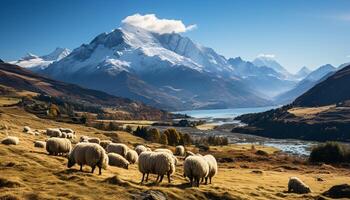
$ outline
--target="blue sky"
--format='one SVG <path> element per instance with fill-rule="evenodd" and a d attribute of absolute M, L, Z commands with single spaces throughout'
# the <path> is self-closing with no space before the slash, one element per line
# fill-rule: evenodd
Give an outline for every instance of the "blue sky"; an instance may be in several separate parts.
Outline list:
<path fill-rule="evenodd" d="M 350 61 L 350 1 L 344 0 L 325 0 L 321 1 L 311 0 L 306 1 L 302 0 L 285 1 L 269 0 L 245 0 L 239 1 L 227 0 L 215 1 L 209 0 L 205 1 L 190 0 L 174 1 L 152 0 L 128 0 L 122 1 L 110 0 L 98 1 L 76 0 L 72 1 L 56 0 L 47 1 L 41 0 L 0 0 L 0 58 L 8 61 L 18 59 L 28 52 L 41 55 L 51 52 L 57 46 L 73 49 L 84 43 L 90 42 L 98 33 L 110 31 L 120 26 L 121 21 L 126 17 L 136 13 L 145 14 L 155 14 L 158 18 L 181 20 L 186 26 L 196 25 L 195 29 L 182 33 L 200 44 L 211 47 L 226 57 L 233 57 L 240 56 L 244 59 L 251 60 L 260 54 L 267 54 L 274 55 L 276 60 L 289 70 L 294 72 L 304 65 L 313 69 L 323 64 L 329 63 L 335 65 Z"/>

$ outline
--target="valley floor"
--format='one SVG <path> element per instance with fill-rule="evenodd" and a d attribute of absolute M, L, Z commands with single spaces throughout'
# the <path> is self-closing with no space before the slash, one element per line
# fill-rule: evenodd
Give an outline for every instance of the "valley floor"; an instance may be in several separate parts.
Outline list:
<path fill-rule="evenodd" d="M 0 124 L 3 128 L 0 132 L 0 139 L 4 138 L 6 134 L 20 137 L 20 144 L 12 147 L 0 144 L 0 199 L 136 199 L 142 199 L 151 194 L 170 199 L 314 199 L 335 184 L 350 183 L 350 170 L 344 166 L 310 165 L 300 159 L 280 154 L 278 150 L 269 147 L 257 146 L 253 149 L 247 145 L 232 145 L 221 147 L 211 147 L 210 152 L 219 160 L 219 172 L 213 179 L 213 185 L 202 185 L 198 188 L 190 188 L 187 181 L 182 177 L 183 172 L 182 168 L 183 158 L 178 157 L 179 163 L 173 176 L 171 185 L 164 181 L 159 186 L 152 183 L 156 177 L 151 175 L 150 182 L 142 186 L 139 184 L 141 177 L 136 165 L 131 165 L 128 170 L 114 167 L 110 167 L 102 172 L 101 176 L 89 173 L 90 167 L 84 167 L 85 172 L 78 172 L 78 165 L 70 169 L 66 168 L 67 162 L 66 157 L 49 156 L 44 149 L 34 148 L 33 144 L 34 140 L 46 140 L 46 135 L 35 136 L 22 133 L 23 126 L 29 126 L 33 129 L 43 130 L 49 127 L 67 127 L 76 130 L 78 139 L 81 135 L 95 136 L 104 139 L 111 139 L 120 141 L 131 147 L 137 144 L 146 144 L 153 149 L 159 147 L 159 144 L 148 143 L 142 139 L 125 132 L 107 132 L 80 125 L 66 124 L 38 118 L 16 107 L 0 108 Z M 297 176 L 310 186 L 313 192 L 305 195 L 286 193 L 288 180 L 291 176 Z M 269 155 L 258 155 L 256 150 L 263 150 Z M 196 151 L 193 146 L 189 149 Z"/>

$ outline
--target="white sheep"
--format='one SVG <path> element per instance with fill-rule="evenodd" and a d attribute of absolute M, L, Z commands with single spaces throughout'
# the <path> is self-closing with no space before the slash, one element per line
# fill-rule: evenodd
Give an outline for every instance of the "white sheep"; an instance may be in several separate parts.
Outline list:
<path fill-rule="evenodd" d="M 88 142 L 91 143 L 101 144 L 100 143 L 100 139 L 95 137 L 91 138 L 88 138 Z"/>
<path fill-rule="evenodd" d="M 181 156 L 185 156 L 185 150 L 184 146 L 180 145 L 178 145 L 177 147 L 176 145 L 175 151 L 175 155 Z"/>
<path fill-rule="evenodd" d="M 120 143 L 110 143 L 107 147 L 106 149 L 108 153 L 113 152 L 111 153 L 116 153 L 124 157 L 125 157 L 129 148 L 124 144 Z"/>
<path fill-rule="evenodd" d="M 209 172 L 207 176 L 206 178 L 205 176 L 205 184 L 209 183 L 208 182 L 208 177 L 210 181 L 210 185 L 211 183 L 212 177 L 214 177 L 217 173 L 218 169 L 217 162 L 214 156 L 213 156 L 209 154 L 203 157 L 206 161 L 208 164 L 209 168 Z M 203 179 L 202 180 L 203 182 Z"/>
<path fill-rule="evenodd" d="M 131 149 L 130 148 L 127 152 L 126 156 L 125 158 L 132 164 L 136 163 L 138 159 L 138 155 L 136 151 Z"/>
<path fill-rule="evenodd" d="M 173 155 L 173 152 L 171 150 L 167 149 L 159 148 L 160 149 L 155 149 L 154 152 L 163 152 L 168 153 L 172 155 Z"/>
<path fill-rule="evenodd" d="M 190 180 L 191 187 L 192 185 L 193 187 L 193 183 L 195 183 L 195 186 L 199 187 L 199 183 L 200 179 L 207 177 L 209 172 L 209 166 L 205 159 L 201 156 L 195 156 L 190 156 L 186 158 L 183 165 L 184 169 L 184 175 L 185 179 L 187 176 Z"/>
<path fill-rule="evenodd" d="M 62 133 L 59 129 L 55 128 L 49 128 L 46 130 L 46 134 L 51 137 L 61 137 L 62 135 Z"/>
<path fill-rule="evenodd" d="M 173 158 L 173 156 L 168 153 L 160 152 L 144 152 L 140 154 L 138 164 L 139 171 L 144 175 L 142 175 L 141 184 L 142 184 L 145 178 L 145 176 L 147 173 L 146 182 L 148 181 L 148 176 L 150 173 L 153 174 L 157 174 L 158 176 L 156 182 L 161 183 L 163 179 L 164 175 L 167 175 L 169 184 L 171 181 L 170 177 L 175 171 L 175 162 Z"/>
<path fill-rule="evenodd" d="M 86 142 L 87 144 L 89 137 L 88 136 L 84 136 L 84 135 L 80 137 L 79 142 Z"/>
<path fill-rule="evenodd" d="M 61 132 L 61 134 L 60 138 L 67 138 L 67 133 Z"/>
<path fill-rule="evenodd" d="M 95 143 L 78 143 L 73 149 L 69 155 L 68 158 L 68 168 L 70 168 L 76 164 L 80 165 L 80 171 L 82 171 L 82 169 L 83 165 L 87 165 L 91 167 L 92 168 L 91 173 L 94 173 L 96 166 L 99 168 L 99 175 L 103 174 L 102 173 L 102 168 L 107 170 L 109 160 L 107 155 L 104 149 L 99 145 Z"/>
<path fill-rule="evenodd" d="M 288 186 L 288 192 L 292 192 L 300 194 L 310 193 L 311 191 L 309 187 L 310 186 L 308 186 L 302 181 L 298 178 L 296 177 L 292 177 L 289 179 Z"/>
<path fill-rule="evenodd" d="M 2 140 L 1 143 L 7 145 L 15 145 L 19 144 L 19 138 L 14 136 L 8 136 Z"/>
<path fill-rule="evenodd" d="M 34 143 L 34 147 L 41 148 L 45 148 L 46 144 L 46 142 L 42 141 L 35 141 Z"/>
<path fill-rule="evenodd" d="M 143 145 L 137 145 L 134 149 L 138 154 L 139 155 L 143 152 L 147 151 L 147 148 Z"/>
<path fill-rule="evenodd" d="M 23 132 L 27 133 L 30 132 L 31 132 L 31 128 L 28 126 L 24 126 L 23 128 Z"/>
<path fill-rule="evenodd" d="M 109 144 L 113 142 L 109 140 L 102 140 L 101 139 L 100 144 L 105 150 Z"/>
<path fill-rule="evenodd" d="M 72 147 L 71 144 L 70 140 L 64 138 L 60 138 L 52 137 L 54 138 L 49 138 L 46 142 L 46 149 L 50 155 L 63 155 L 70 152 Z"/>
<path fill-rule="evenodd" d="M 108 153 L 109 163 L 110 166 L 114 166 L 119 167 L 126 169 L 128 169 L 129 161 L 125 159 L 125 158 L 120 155 L 116 153 Z"/>
<path fill-rule="evenodd" d="M 63 133 L 71 133 L 75 135 L 75 131 L 71 130 L 73 129 L 67 128 L 59 128 L 59 130 Z"/>

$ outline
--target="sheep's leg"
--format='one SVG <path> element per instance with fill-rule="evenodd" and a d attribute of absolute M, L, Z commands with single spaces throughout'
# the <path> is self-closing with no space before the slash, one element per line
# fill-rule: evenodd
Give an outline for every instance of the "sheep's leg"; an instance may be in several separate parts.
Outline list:
<path fill-rule="evenodd" d="M 160 178 L 159 183 L 161 183 L 163 179 L 164 175 L 161 175 Z"/>
<path fill-rule="evenodd" d="M 190 184 L 192 188 L 193 185 L 193 177 L 190 177 Z"/>
<path fill-rule="evenodd" d="M 102 167 L 101 166 L 97 166 L 99 167 L 99 175 L 102 175 Z"/>
<path fill-rule="evenodd" d="M 81 163 L 80 165 L 80 169 L 81 173 L 83 170 L 82 169 L 83 165 Z"/>
<path fill-rule="evenodd" d="M 167 175 L 168 179 L 168 183 L 171 183 L 170 174 L 168 171 Z"/>
<path fill-rule="evenodd" d="M 145 177 L 145 173 L 143 173 L 141 181 L 141 185 L 143 182 Z"/>
<path fill-rule="evenodd" d="M 198 188 L 199 187 L 200 179 L 201 178 L 196 178 L 196 183 Z"/>
<path fill-rule="evenodd" d="M 207 185 L 208 184 L 208 177 L 205 178 L 205 185 Z M 203 179 L 202 179 L 203 180 Z M 203 182 L 203 181 L 202 181 Z"/>
<path fill-rule="evenodd" d="M 160 177 L 161 176 L 157 175 L 156 182 L 158 182 Z"/>
<path fill-rule="evenodd" d="M 211 185 L 212 183 L 212 177 L 209 177 L 210 183 Z"/>
<path fill-rule="evenodd" d="M 146 183 L 147 181 L 148 183 L 149 173 L 147 173 L 146 179 Z"/>
<path fill-rule="evenodd" d="M 204 176 L 201 180 L 201 183 L 205 182 L 204 181 Z"/>
<path fill-rule="evenodd" d="M 92 166 L 92 170 L 91 173 L 94 173 L 94 171 L 96 167 L 97 166 Z"/>

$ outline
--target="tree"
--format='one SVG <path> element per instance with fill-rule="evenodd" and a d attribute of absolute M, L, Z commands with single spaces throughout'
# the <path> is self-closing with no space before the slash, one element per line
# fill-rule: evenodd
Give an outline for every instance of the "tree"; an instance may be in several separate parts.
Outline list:
<path fill-rule="evenodd" d="M 170 128 L 166 130 L 165 129 L 164 134 L 167 135 L 168 140 L 168 144 L 174 146 L 178 144 L 179 144 L 180 138 L 179 134 L 178 133 L 175 128 Z"/>
<path fill-rule="evenodd" d="M 161 134 L 160 139 L 160 143 L 164 145 L 168 145 L 168 138 L 166 134 Z"/>
<path fill-rule="evenodd" d="M 160 138 L 160 133 L 158 129 L 156 128 L 152 128 L 148 130 L 148 135 L 147 133 L 148 137 L 147 135 L 147 140 L 154 142 L 159 142 Z"/>
<path fill-rule="evenodd" d="M 183 145 L 188 145 L 192 144 L 192 139 L 190 135 L 186 133 L 184 134 L 183 135 Z"/>

